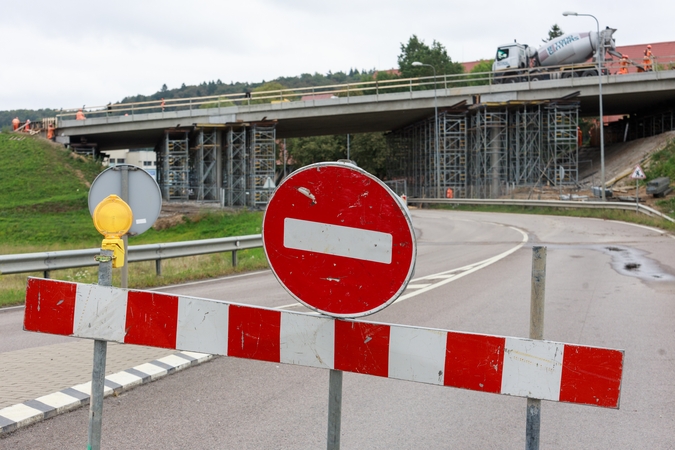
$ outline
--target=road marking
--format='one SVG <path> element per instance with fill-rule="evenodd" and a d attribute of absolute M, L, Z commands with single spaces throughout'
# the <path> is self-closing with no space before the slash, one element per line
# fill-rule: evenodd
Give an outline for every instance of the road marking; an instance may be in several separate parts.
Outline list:
<path fill-rule="evenodd" d="M 284 218 L 284 247 L 293 249 L 344 257 L 387 264 L 391 264 L 392 258 L 393 236 L 388 233 L 350 227 L 289 218 Z"/>
<path fill-rule="evenodd" d="M 424 293 L 449 283 L 484 268 L 508 256 L 523 247 L 528 241 L 528 236 L 524 231 L 512 226 L 508 227 L 522 234 L 523 238 L 520 244 L 500 254 L 482 261 L 462 267 L 412 280 L 413 283 L 421 280 L 436 279 L 441 275 L 455 273 L 455 275 L 421 289 L 403 295 L 397 299 L 394 303 L 402 302 L 420 294 Z"/>

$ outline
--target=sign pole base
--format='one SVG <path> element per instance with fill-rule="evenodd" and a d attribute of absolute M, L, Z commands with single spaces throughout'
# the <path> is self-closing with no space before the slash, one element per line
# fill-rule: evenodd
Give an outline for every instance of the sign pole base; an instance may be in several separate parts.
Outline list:
<path fill-rule="evenodd" d="M 343 372 L 338 370 L 331 369 L 329 376 L 329 393 L 328 416 L 327 447 L 328 450 L 338 450 L 340 446 L 341 418 L 342 394 L 342 388 Z"/>

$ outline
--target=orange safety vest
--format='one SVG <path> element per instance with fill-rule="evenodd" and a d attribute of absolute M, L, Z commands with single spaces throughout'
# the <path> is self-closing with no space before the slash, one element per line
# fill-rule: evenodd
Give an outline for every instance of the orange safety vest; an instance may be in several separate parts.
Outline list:
<path fill-rule="evenodd" d="M 54 136 L 54 126 L 51 124 L 48 125 L 47 135 L 47 139 L 51 140 Z"/>
<path fill-rule="evenodd" d="M 13 131 L 18 129 L 20 124 L 20 119 L 19 121 L 18 117 L 17 117 L 12 120 Z"/>
<path fill-rule="evenodd" d="M 652 54 L 651 50 L 647 49 L 644 54 L 643 62 L 645 71 L 651 71 L 652 69 Z"/>
<path fill-rule="evenodd" d="M 76 114 L 76 120 L 85 120 L 85 116 L 83 112 L 80 109 Z"/>
<path fill-rule="evenodd" d="M 628 72 L 628 59 L 624 57 L 620 61 L 620 68 L 618 72 L 618 74 L 627 74 Z"/>

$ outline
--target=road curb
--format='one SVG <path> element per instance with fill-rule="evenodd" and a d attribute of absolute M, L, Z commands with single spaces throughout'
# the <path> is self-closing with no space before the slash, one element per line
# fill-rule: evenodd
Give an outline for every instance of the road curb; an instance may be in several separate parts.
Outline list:
<path fill-rule="evenodd" d="M 18 429 L 78 408 L 89 403 L 91 390 L 91 381 L 89 381 L 60 391 L 4 408 L 0 410 L 0 436 L 10 433 Z M 182 370 L 208 361 L 214 358 L 214 355 L 185 351 L 181 351 L 153 361 L 146 363 L 106 376 L 104 393 L 105 397 L 123 392 Z"/>

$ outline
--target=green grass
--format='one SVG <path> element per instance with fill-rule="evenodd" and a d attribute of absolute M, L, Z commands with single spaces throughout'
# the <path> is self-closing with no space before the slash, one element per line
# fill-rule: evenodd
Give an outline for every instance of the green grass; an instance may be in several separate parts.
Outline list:
<path fill-rule="evenodd" d="M 102 169 L 98 162 L 77 156 L 60 146 L 39 138 L 26 136 L 21 140 L 10 139 L 15 136 L 0 132 L 0 254 L 11 254 L 101 247 L 102 237 L 94 228 L 87 204 L 89 185 Z M 156 277 L 154 261 L 129 264 L 129 288 L 144 288 L 221 276 L 237 272 L 267 268 L 267 263 L 262 249 L 252 249 L 238 252 L 238 267 L 231 267 L 231 253 L 216 254 L 166 260 L 162 261 L 162 277 Z M 241 211 L 236 213 L 219 211 L 184 218 L 183 224 L 162 230 L 151 229 L 140 235 L 129 238 L 129 245 L 182 241 L 254 234 L 261 233 L 262 212 Z M 27 276 L 42 276 L 42 272 L 30 274 L 0 275 L 0 306 L 23 303 Z M 51 271 L 50 276 L 55 279 L 88 283 L 97 283 L 97 267 Z M 119 286 L 121 269 L 114 269 L 113 283 Z"/>

